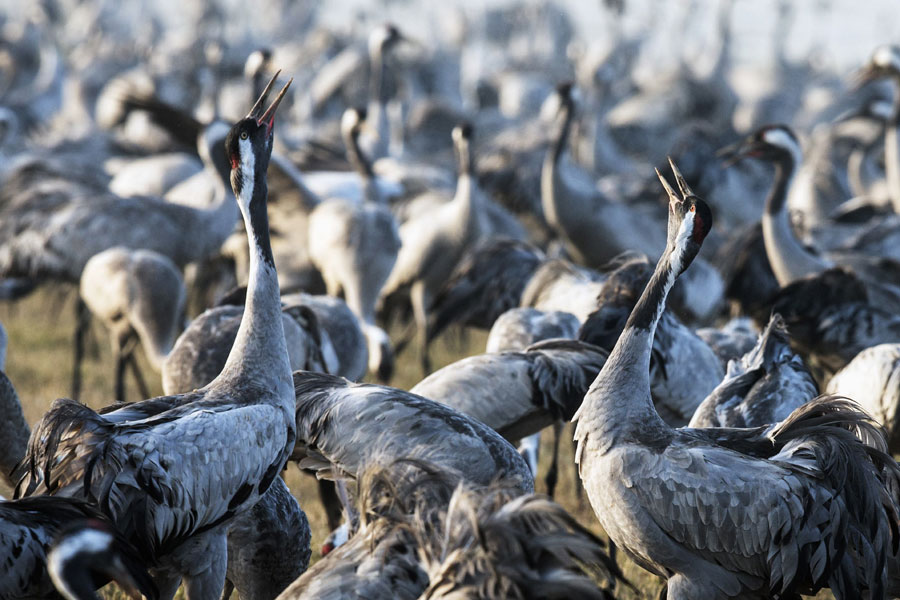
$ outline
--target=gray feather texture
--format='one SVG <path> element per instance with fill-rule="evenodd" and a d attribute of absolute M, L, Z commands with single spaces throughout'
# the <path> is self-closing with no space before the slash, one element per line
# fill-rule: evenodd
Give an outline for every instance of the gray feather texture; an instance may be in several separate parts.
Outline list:
<path fill-rule="evenodd" d="M 30 429 L 25 419 L 19 399 L 15 389 L 5 373 L 0 370 L 0 414 L 2 418 L 0 429 L 0 479 L 10 488 L 15 488 L 16 481 L 12 474 L 15 466 L 24 458 L 30 433 Z"/>
<path fill-rule="evenodd" d="M 730 361 L 725 378 L 701 404 L 690 421 L 689 427 L 753 427 L 780 422 L 788 417 L 792 411 L 818 395 L 818 388 L 812 375 L 800 356 L 791 349 L 782 319 L 777 315 L 773 315 L 754 348 L 738 360 Z"/>
<path fill-rule="evenodd" d="M 900 448 L 900 428 L 898 424 L 900 401 L 900 345 L 891 343 L 873 346 L 862 351 L 837 373 L 828 383 L 826 389 L 827 393 L 853 397 L 878 422 L 887 430 L 890 452 L 894 455 Z"/>
<path fill-rule="evenodd" d="M 411 392 L 447 405 L 486 424 L 511 441 L 533 434 L 556 421 L 570 419 L 580 404 L 590 384 L 606 361 L 606 352 L 592 345 L 574 340 L 557 339 L 540 342 L 520 352 L 489 353 L 462 359 L 432 374 L 412 388 Z"/>
<path fill-rule="evenodd" d="M 484 485 L 500 476 L 516 483 L 524 493 L 533 491 L 533 480 L 526 463 L 510 444 L 486 425 L 450 408 L 412 393 L 384 386 L 353 384 L 341 378 L 310 372 L 295 372 L 294 377 L 296 400 L 296 419 L 298 436 L 292 459 L 301 460 L 301 467 L 316 469 L 321 477 L 357 476 L 374 460 L 389 457 L 395 460 L 410 457 L 428 461 L 448 472 L 460 474 L 465 480 Z"/>

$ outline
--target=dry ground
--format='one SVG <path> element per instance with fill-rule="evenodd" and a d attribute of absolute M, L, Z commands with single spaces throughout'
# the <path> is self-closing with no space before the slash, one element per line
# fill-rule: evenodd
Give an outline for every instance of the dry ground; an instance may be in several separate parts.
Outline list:
<path fill-rule="evenodd" d="M 71 382 L 74 290 L 55 287 L 43 289 L 16 304 L 0 303 L 0 321 L 9 333 L 7 373 L 19 393 L 27 420 L 33 425 L 56 398 L 69 395 Z M 89 356 L 84 365 L 82 400 L 93 407 L 99 407 L 111 402 L 113 366 L 108 338 L 101 325 L 95 323 L 88 341 Z M 561 474 L 555 498 L 582 523 L 602 536 L 602 532 L 585 497 L 576 495 L 571 426 L 565 432 L 561 448 Z M 313 561 L 320 559 L 319 548 L 328 531 L 313 478 L 302 474 L 291 464 L 285 474 L 286 481 L 308 516 L 312 529 Z M 483 351 L 486 334 L 478 332 L 450 331 L 434 344 L 432 354 L 434 368 L 439 368 L 463 357 Z M 632 563 L 619 552 L 619 561 L 626 575 L 642 593 L 636 594 L 626 589 L 620 589 L 619 597 L 625 600 L 656 597 L 661 581 Z M 398 357 L 394 386 L 409 390 L 420 378 L 420 369 L 410 350 Z M 541 473 L 536 484 L 537 492 L 544 491 L 543 473 L 547 467 L 552 433 L 542 438 Z M 154 394 L 162 394 L 159 378 L 140 355 L 142 369 Z M 102 595 L 109 599 L 126 598 L 113 586 L 108 586 Z M 128 400 L 139 400 L 134 383 L 129 379 Z M 0 483 L 0 495 L 9 496 L 9 492 Z M 821 593 L 818 598 L 831 598 L 831 594 Z"/>

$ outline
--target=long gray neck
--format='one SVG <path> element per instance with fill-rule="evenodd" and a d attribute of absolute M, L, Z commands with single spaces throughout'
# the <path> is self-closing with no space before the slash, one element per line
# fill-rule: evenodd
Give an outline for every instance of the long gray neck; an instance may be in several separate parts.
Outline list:
<path fill-rule="evenodd" d="M 2 427 L 0 427 L 0 479 L 11 489 L 15 488 L 15 483 L 12 479 L 11 472 L 19 461 L 24 458 L 30 433 L 29 427 L 25 419 L 19 399 L 12 384 L 4 373 L 0 370 L 0 415 L 2 415 Z"/>
<path fill-rule="evenodd" d="M 800 278 L 826 270 L 830 265 L 805 249 L 795 237 L 790 221 L 787 205 L 787 196 L 799 161 L 803 158 L 798 156 L 790 156 L 776 163 L 775 182 L 767 198 L 762 219 L 762 229 L 767 256 L 779 285 L 784 286 Z"/>
<path fill-rule="evenodd" d="M 885 137 L 885 165 L 886 177 L 890 199 L 895 212 L 900 214 L 900 132 L 898 128 L 900 124 L 900 81 L 896 81 L 891 117 L 886 121 Z"/>
<path fill-rule="evenodd" d="M 672 253 L 668 248 L 660 258 L 653 275 L 642 293 L 604 366 L 593 383 L 576 415 L 578 421 L 575 436 L 579 443 L 578 457 L 582 456 L 581 449 L 586 442 L 592 452 L 602 452 L 624 438 L 641 438 L 647 436 L 663 439 L 672 430 L 659 416 L 652 402 L 649 373 L 652 345 L 658 322 L 665 308 L 667 296 L 677 277 L 671 263 Z"/>
<path fill-rule="evenodd" d="M 562 109 L 562 123 L 557 137 L 553 142 L 545 157 L 542 167 L 541 180 L 541 200 L 546 220 L 552 227 L 565 229 L 572 219 L 584 214 L 582 204 L 584 200 L 579 194 L 566 193 L 559 168 L 559 161 L 566 148 L 574 115 L 573 106 L 567 102 Z"/>
<path fill-rule="evenodd" d="M 359 142 L 359 129 L 355 127 L 345 134 L 345 144 L 347 151 L 348 160 L 360 176 L 363 190 L 363 197 L 364 201 L 381 204 L 382 200 L 378 191 L 375 180 L 375 175 L 371 163 L 364 154 Z"/>
<path fill-rule="evenodd" d="M 270 243 L 266 204 L 267 188 L 264 176 L 256 176 L 257 181 L 246 184 L 242 193 L 250 193 L 249 203 L 242 197 L 241 208 L 250 248 L 249 276 L 244 313 L 233 345 L 221 374 L 210 386 L 222 381 L 237 386 L 251 384 L 270 391 L 292 389 L 291 372 L 282 322 L 280 291 Z"/>

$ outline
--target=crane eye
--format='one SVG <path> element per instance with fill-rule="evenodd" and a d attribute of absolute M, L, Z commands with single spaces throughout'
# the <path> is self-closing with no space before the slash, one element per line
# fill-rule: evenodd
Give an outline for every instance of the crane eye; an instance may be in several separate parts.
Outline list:
<path fill-rule="evenodd" d="M 246 131 L 242 131 L 240 135 L 241 140 L 245 140 L 249 137 L 247 132 Z"/>
<path fill-rule="evenodd" d="M 696 212 L 696 206 L 694 205 L 692 205 L 689 210 L 691 213 Z"/>

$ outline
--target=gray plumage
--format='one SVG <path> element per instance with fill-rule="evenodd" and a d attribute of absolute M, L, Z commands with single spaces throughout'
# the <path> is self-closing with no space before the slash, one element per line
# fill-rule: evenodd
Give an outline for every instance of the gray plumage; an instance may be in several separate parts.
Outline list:
<path fill-rule="evenodd" d="M 614 560 L 607 555 L 604 543 L 580 524 L 559 505 L 543 497 L 531 495 L 517 497 L 500 484 L 484 490 L 461 485 L 456 488 L 444 509 L 442 504 L 437 512 L 438 528 L 417 526 L 415 530 L 420 561 L 429 579 L 428 587 L 419 598 L 423 600 L 450 599 L 487 600 L 495 598 L 514 598 L 525 600 L 581 598 L 585 599 L 612 600 L 615 584 L 622 576 Z M 598 579 L 605 587 L 598 587 Z"/>
<path fill-rule="evenodd" d="M 222 597 L 226 599 L 234 588 L 243 599 L 270 599 L 275 597 L 307 568 L 310 556 L 310 530 L 306 515 L 292 495 L 281 477 L 275 477 L 269 488 L 251 509 L 236 516 L 228 523 L 227 534 L 226 591 Z M 99 411 L 107 420 L 122 423 L 147 420 L 179 406 L 181 401 L 177 395 L 151 401 L 107 406 Z"/>
<path fill-rule="evenodd" d="M 163 390 L 168 394 L 180 393 L 201 388 L 214 379 L 224 366 L 234 343 L 244 312 L 243 306 L 225 305 L 209 309 L 194 319 L 180 336 L 163 364 L 162 374 Z M 281 320 L 288 351 L 291 370 L 303 369 L 327 370 L 322 354 L 321 337 L 315 316 L 310 310 L 300 306 L 282 310 Z"/>
<path fill-rule="evenodd" d="M 5 328 L 3 326 L 0 322 L 0 371 L 5 370 L 6 359 L 8 346 L 8 335 Z"/>
<path fill-rule="evenodd" d="M 47 556 L 55 539 L 62 530 L 74 523 L 86 520 L 105 521 L 105 517 L 88 503 L 73 499 L 42 496 L 11 501 L 0 501 L 0 566 L 4 575 L 0 578 L 0 596 L 6 600 L 26 600 L 42 598 L 59 598 L 47 568 Z"/>
<path fill-rule="evenodd" d="M 437 336 L 453 322 L 489 330 L 501 314 L 520 305 L 522 294 L 529 280 L 544 259 L 544 254 L 534 245 L 521 241 L 501 238 L 487 240 L 467 252 L 433 301 L 429 318 L 429 340 Z"/>
<path fill-rule="evenodd" d="M 605 277 L 591 270 L 579 267 L 563 259 L 552 259 L 544 262 L 535 271 L 522 292 L 520 301 L 521 306 L 534 308 L 544 311 L 557 310 L 572 313 L 583 323 L 597 307 L 597 298 L 603 288 Z"/>
<path fill-rule="evenodd" d="M 557 421 L 570 419 L 580 404 L 590 383 L 605 363 L 606 351 L 588 344 L 574 340 L 555 339 L 540 342 L 520 352 L 487 353 L 462 359 L 433 373 L 411 389 L 411 393 L 426 397 L 451 407 L 487 425 L 508 439 L 514 441 L 535 433 Z"/>
<path fill-rule="evenodd" d="M 427 313 L 433 298 L 451 275 L 467 249 L 473 246 L 482 238 L 485 228 L 481 194 L 472 169 L 471 150 L 471 126 L 457 126 L 453 131 L 453 137 L 459 160 L 460 170 L 455 198 L 433 212 L 408 221 L 401 226 L 399 231 L 402 244 L 393 269 L 382 291 L 382 298 L 408 288 L 416 322 L 421 338 L 421 347 L 423 362 L 428 363 L 424 344 L 427 327 Z"/>
<path fill-rule="evenodd" d="M 518 484 L 499 480 L 487 487 L 459 481 L 457 476 L 423 460 L 415 459 L 376 464 L 360 475 L 358 489 L 360 522 L 358 531 L 348 541 L 321 560 L 280 596 L 280 600 L 365 598 L 369 599 L 462 598 L 613 598 L 610 591 L 600 589 L 586 573 L 587 568 L 611 586 L 622 574 L 605 552 L 602 542 L 582 527 L 558 505 L 532 494 L 522 496 Z"/>
<path fill-rule="evenodd" d="M 721 382 L 724 372 L 713 350 L 689 328 L 682 323 L 668 308 L 662 313 L 653 342 L 650 366 L 651 392 L 657 410 L 666 422 L 674 426 L 686 425 L 701 402 Z M 645 258 L 628 259 L 610 274 L 596 300 L 598 307 L 583 324 L 578 338 L 611 351 L 620 335 L 644 285 L 650 280 L 652 270 Z"/>
<path fill-rule="evenodd" d="M 888 445 L 892 455 L 900 451 L 900 428 L 898 424 L 900 400 L 900 344 L 888 343 L 873 346 L 862 351 L 831 378 L 826 387 L 826 393 L 852 397 L 859 402 L 863 409 L 885 428 L 888 436 Z"/>
<path fill-rule="evenodd" d="M 695 333 L 708 345 L 718 357 L 723 367 L 727 367 L 729 361 L 739 359 L 752 349 L 756 344 L 759 337 L 750 319 L 746 317 L 731 319 L 725 326 L 720 328 L 708 327 L 697 329 Z"/>
<path fill-rule="evenodd" d="M 24 416 L 19 398 L 13 385 L 4 372 L 0 371 L 0 411 L 2 427 L 0 431 L 0 479 L 10 489 L 15 488 L 16 480 L 12 474 L 15 466 L 24 458 L 30 433 L 30 429 Z"/>
<path fill-rule="evenodd" d="M 865 285 L 851 272 L 842 268 L 832 268 L 821 273 L 797 280 L 779 290 L 771 300 L 771 310 L 782 315 L 797 349 L 806 356 L 811 366 L 827 373 L 835 373 L 866 348 L 880 344 L 896 342 L 900 337 L 900 313 L 891 312 L 878 303 L 871 300 Z"/>
<path fill-rule="evenodd" d="M 527 465 L 513 447 L 492 429 L 480 422 L 439 403 L 405 391 L 383 386 L 350 383 L 344 379 L 324 374 L 298 371 L 294 375 L 296 402 L 297 443 L 292 458 L 300 461 L 301 467 L 315 469 L 321 477 L 357 476 L 375 457 L 403 458 L 414 457 L 431 462 L 444 471 L 460 474 L 465 480 L 484 485 L 499 476 L 516 483 L 523 492 L 533 491 L 533 480 Z"/>
<path fill-rule="evenodd" d="M 803 405 L 775 427 L 750 429 L 673 429 L 660 418 L 651 401 L 649 370 L 653 336 L 668 294 L 677 276 L 691 264 L 712 224 L 708 206 L 693 194 L 673 164 L 681 195 L 674 192 L 660 175 L 670 197 L 668 246 L 605 366 L 592 385 L 576 417 L 576 461 L 594 511 L 611 540 L 641 566 L 666 579 L 669 599 L 786 597 L 828 586 L 838 598 L 857 598 L 865 588 L 876 598 L 885 593 L 886 565 L 898 523 L 897 487 L 900 482 L 900 467 L 887 455 L 883 431 L 850 400 L 826 396 Z"/>
<path fill-rule="evenodd" d="M 158 370 L 171 350 L 183 320 L 186 292 L 180 272 L 166 256 L 147 250 L 132 250 L 122 247 L 114 247 L 93 256 L 87 263 L 81 277 L 80 288 L 81 297 L 93 314 L 101 319 L 108 328 L 115 348 L 121 350 L 126 339 L 132 335 L 137 335 L 151 364 Z"/>
<path fill-rule="evenodd" d="M 541 175 L 541 201 L 546 221 L 563 242 L 568 253 L 577 262 L 594 267 L 602 266 L 626 250 L 634 250 L 650 256 L 657 256 L 664 248 L 664 240 L 655 227 L 646 227 L 657 219 L 653 214 L 641 214 L 637 207 L 605 198 L 592 178 L 572 165 L 566 165 L 561 159 L 565 151 L 575 110 L 571 84 L 561 84 L 557 89 L 559 131 L 544 160 Z"/>
<path fill-rule="evenodd" d="M 755 427 L 783 421 L 796 409 L 818 395 L 818 387 L 812 375 L 800 356 L 791 349 L 788 336 L 781 317 L 776 314 L 772 318 L 753 349 L 738 360 L 731 361 L 724 379 L 700 405 L 689 422 L 689 427 Z"/>
<path fill-rule="evenodd" d="M 580 325 L 578 319 L 570 313 L 559 311 L 551 311 L 545 312 L 530 308 L 513 308 L 501 314 L 496 320 L 490 330 L 486 346 L 486 352 L 498 352 L 510 350 L 520 350 L 538 341 L 555 338 L 575 339 Z"/>
<path fill-rule="evenodd" d="M 109 331 L 112 348 L 116 362 L 115 397 L 117 401 L 124 401 L 124 364 L 131 361 L 136 373 L 139 372 L 133 356 L 134 342 L 139 340 L 150 363 L 157 371 L 161 371 L 166 357 L 172 349 L 177 335 L 183 325 L 185 311 L 186 291 L 181 274 L 173 263 L 165 256 L 149 250 L 133 250 L 122 247 L 114 247 L 94 255 L 86 264 L 80 279 L 80 297 L 93 316 L 98 317 Z M 76 370 L 80 369 L 82 349 L 79 345 L 76 349 Z M 76 344 L 80 344 L 83 332 L 76 332 Z M 78 390 L 73 390 L 73 397 L 77 397 Z M 143 380 L 139 377 L 138 382 L 143 386 Z M 80 382 L 80 373 L 75 380 Z"/>
<path fill-rule="evenodd" d="M 77 282 L 87 261 L 97 253 L 114 246 L 152 250 L 167 257 L 180 267 L 216 252 L 234 228 L 238 215 L 231 191 L 226 191 L 227 168 L 219 150 L 211 153 L 214 163 L 206 166 L 215 173 L 218 189 L 216 201 L 209 209 L 199 209 L 170 203 L 154 198 L 121 198 L 109 192 L 76 180 L 64 169 L 42 162 L 24 162 L 6 176 L 0 198 L 0 277 L 19 277 Z M 218 148 L 222 137 L 204 140 Z"/>
<path fill-rule="evenodd" d="M 365 376 L 369 362 L 367 340 L 363 333 L 359 320 L 342 299 L 326 295 L 312 295 L 304 293 L 282 295 L 282 302 L 287 306 L 300 305 L 308 307 L 315 315 L 321 329 L 327 333 L 335 352 L 339 364 L 332 374 L 347 378 L 352 381 L 359 381 Z"/>
<path fill-rule="evenodd" d="M 310 258 L 322 274 L 329 296 L 343 296 L 347 304 L 363 324 L 363 331 L 367 338 L 370 362 L 374 367 L 373 372 L 380 374 L 393 367 L 393 355 L 387 335 L 375 324 L 375 310 L 378 297 L 396 262 L 401 243 L 395 219 L 377 191 L 371 166 L 359 147 L 359 135 L 365 119 L 364 113 L 355 109 L 347 109 L 342 120 L 342 129 L 351 161 L 356 167 L 363 182 L 364 193 L 361 204 L 340 198 L 329 199 L 319 205 L 310 213 L 308 238 Z"/>
<path fill-rule="evenodd" d="M 428 584 L 427 576 L 419 563 L 413 529 L 417 513 L 425 511 L 429 517 L 438 505 L 447 503 L 453 485 L 459 481 L 459 475 L 415 459 L 392 460 L 385 456 L 383 462 L 376 460 L 358 473 L 357 488 L 358 528 L 350 539 L 320 560 L 279 596 L 277 600 L 344 600 L 348 598 L 365 598 L 369 600 L 413 600 L 419 597 Z"/>
<path fill-rule="evenodd" d="M 151 418 L 119 421 L 107 418 L 76 402 L 58 399 L 34 429 L 20 472 L 19 494 L 46 494 L 86 498 L 95 503 L 151 565 L 163 597 L 169 597 L 183 579 L 188 596 L 195 599 L 216 600 L 224 584 L 226 535 L 229 520 L 254 506 L 286 463 L 295 439 L 294 398 L 282 323 L 279 289 L 268 237 L 265 172 L 271 149 L 275 110 L 286 87 L 264 113 L 261 108 L 274 80 L 249 114 L 230 131 L 225 146 L 234 166 L 231 179 L 252 247 L 246 308 L 232 349 L 221 372 L 209 385 L 190 393 L 146 400 L 149 405 L 167 408 Z"/>
<path fill-rule="evenodd" d="M 310 541 L 310 528 L 307 518 L 281 477 L 276 477 L 269 489 L 257 504 L 247 512 L 232 521 L 227 534 L 228 545 L 226 579 L 237 591 L 242 600 L 271 600 L 284 590 L 306 570 L 311 556 Z"/>

